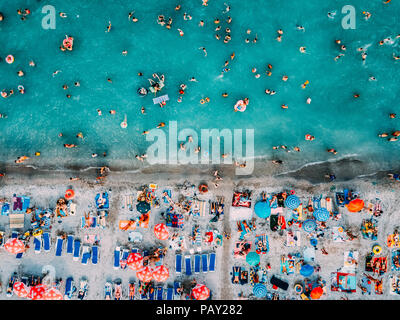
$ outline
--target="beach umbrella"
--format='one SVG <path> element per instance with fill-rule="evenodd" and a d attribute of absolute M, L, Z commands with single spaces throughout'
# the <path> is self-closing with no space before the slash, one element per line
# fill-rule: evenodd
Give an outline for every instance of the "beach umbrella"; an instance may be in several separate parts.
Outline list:
<path fill-rule="evenodd" d="M 25 247 L 24 242 L 16 238 L 11 238 L 5 243 L 4 248 L 9 252 L 15 254 L 21 253 L 25 251 Z"/>
<path fill-rule="evenodd" d="M 323 289 L 320 287 L 316 287 L 311 291 L 310 296 L 311 298 L 315 300 L 320 298 L 321 297 L 323 293 Z"/>
<path fill-rule="evenodd" d="M 128 267 L 133 270 L 136 271 L 141 270 L 143 267 L 143 258 L 141 254 L 137 253 L 130 253 L 128 257 L 126 262 Z"/>
<path fill-rule="evenodd" d="M 313 214 L 316 220 L 319 221 L 324 222 L 328 220 L 330 216 L 330 215 L 329 211 L 325 208 L 317 208 L 319 209 L 315 210 Z"/>
<path fill-rule="evenodd" d="M 199 300 L 204 300 L 208 299 L 210 295 L 210 291 L 205 285 L 201 284 L 197 284 L 192 290 L 192 295 L 194 299 Z"/>
<path fill-rule="evenodd" d="M 290 195 L 286 198 L 285 202 L 285 206 L 293 210 L 298 208 L 300 204 L 300 201 L 298 197 L 294 195 Z"/>
<path fill-rule="evenodd" d="M 28 297 L 29 298 L 33 300 L 42 300 L 46 291 L 46 286 L 43 284 L 38 284 L 38 285 L 31 287 Z"/>
<path fill-rule="evenodd" d="M 267 294 L 267 287 L 266 289 L 265 285 L 258 283 L 260 284 L 256 284 L 253 288 L 253 292 L 256 297 L 261 298 L 265 297 Z"/>
<path fill-rule="evenodd" d="M 140 201 L 136 206 L 138 212 L 139 212 L 143 214 L 148 213 L 146 212 L 150 211 L 150 204 L 148 202 L 144 201 Z"/>
<path fill-rule="evenodd" d="M 161 224 L 156 224 L 154 227 L 154 233 L 157 238 L 157 239 L 162 240 L 167 240 L 169 236 L 169 234 L 167 226 L 165 224 L 159 223 Z"/>
<path fill-rule="evenodd" d="M 29 287 L 28 287 L 22 282 L 18 281 L 14 283 L 13 288 L 14 293 L 19 297 L 24 298 L 25 298 L 28 296 L 29 292 Z"/>
<path fill-rule="evenodd" d="M 154 280 L 158 282 L 163 282 L 167 280 L 169 276 L 169 270 L 164 265 L 160 265 L 155 268 L 152 275 Z"/>
<path fill-rule="evenodd" d="M 315 247 L 316 245 L 317 247 L 318 242 L 319 241 L 315 238 L 311 238 L 310 240 L 310 244 Z"/>
<path fill-rule="evenodd" d="M 309 233 L 315 230 L 316 228 L 316 224 L 315 220 L 311 219 L 309 219 L 305 221 L 304 222 L 302 226 L 304 230 L 305 231 Z"/>
<path fill-rule="evenodd" d="M 57 289 L 53 287 L 51 287 L 44 293 L 43 298 L 45 300 L 63 300 L 63 296 L 61 292 Z"/>
<path fill-rule="evenodd" d="M 151 267 L 147 266 L 146 267 L 136 273 L 137 278 L 142 281 L 146 283 L 151 281 L 153 277 L 153 270 Z"/>
<path fill-rule="evenodd" d="M 349 212 L 357 212 L 361 211 L 364 207 L 364 201 L 361 199 L 357 198 L 349 202 L 350 203 L 346 205 Z"/>
<path fill-rule="evenodd" d="M 267 218 L 269 217 L 271 213 L 271 209 L 268 201 L 260 201 L 255 204 L 254 209 L 256 215 L 261 218 Z"/>
<path fill-rule="evenodd" d="M 260 262 L 260 256 L 255 252 L 249 252 L 246 256 L 246 261 L 250 266 L 254 266 L 259 264 Z"/>
<path fill-rule="evenodd" d="M 305 277 L 307 277 L 313 274 L 314 270 L 314 269 L 311 265 L 307 264 L 306 264 L 302 265 L 302 266 L 300 270 L 300 274 L 304 276 Z"/>

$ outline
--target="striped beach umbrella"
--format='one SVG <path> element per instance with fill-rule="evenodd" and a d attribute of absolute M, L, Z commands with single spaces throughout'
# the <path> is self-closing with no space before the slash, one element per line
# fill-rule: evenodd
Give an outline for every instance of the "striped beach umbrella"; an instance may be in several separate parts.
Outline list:
<path fill-rule="evenodd" d="M 142 281 L 146 283 L 151 281 L 153 277 L 153 270 L 151 267 L 147 266 L 146 267 L 136 273 L 137 278 Z"/>
<path fill-rule="evenodd" d="M 22 282 L 18 281 L 14 283 L 13 288 L 14 293 L 19 297 L 24 298 L 25 298 L 28 296 L 29 292 L 29 287 L 28 287 Z"/>
<path fill-rule="evenodd" d="M 267 218 L 269 217 L 271 213 L 271 209 L 268 201 L 260 201 L 255 204 L 254 209 L 256 215 L 261 218 Z"/>
<path fill-rule="evenodd" d="M 293 210 L 298 208 L 300 204 L 300 201 L 298 197 L 294 195 L 290 195 L 286 198 L 285 202 L 285 206 Z"/>
<path fill-rule="evenodd" d="M 11 238 L 5 243 L 4 248 L 9 252 L 15 254 L 21 253 L 25 251 L 25 247 L 24 242 L 16 238 Z"/>
<path fill-rule="evenodd" d="M 157 238 L 157 239 L 162 240 L 167 240 L 169 236 L 169 232 L 167 227 L 165 224 L 161 223 L 160 224 L 156 224 L 154 227 L 154 233 Z"/>
<path fill-rule="evenodd" d="M 163 282 L 167 280 L 169 276 L 169 272 L 168 268 L 163 265 L 161 265 L 154 268 L 153 275 L 152 275 L 154 280 L 158 282 Z"/>
<path fill-rule="evenodd" d="M 304 231 L 308 232 L 309 233 L 315 230 L 316 228 L 316 224 L 315 220 L 311 219 L 309 219 L 305 221 L 304 222 L 302 226 Z"/>
<path fill-rule="evenodd" d="M 314 216 L 317 221 L 325 222 L 326 221 L 329 219 L 330 215 L 329 211 L 325 208 L 320 208 L 316 210 L 313 213 Z"/>
<path fill-rule="evenodd" d="M 266 289 L 265 285 L 258 283 L 260 284 L 256 284 L 253 288 L 253 292 L 256 297 L 261 298 L 265 297 L 267 294 L 267 287 Z"/>
<path fill-rule="evenodd" d="M 192 290 L 192 295 L 195 300 L 204 300 L 208 299 L 210 295 L 210 291 L 205 285 L 201 284 L 197 284 Z"/>
<path fill-rule="evenodd" d="M 137 253 L 130 253 L 127 259 L 127 266 L 131 269 L 135 271 L 141 270 L 143 267 L 143 258 L 141 254 Z"/>

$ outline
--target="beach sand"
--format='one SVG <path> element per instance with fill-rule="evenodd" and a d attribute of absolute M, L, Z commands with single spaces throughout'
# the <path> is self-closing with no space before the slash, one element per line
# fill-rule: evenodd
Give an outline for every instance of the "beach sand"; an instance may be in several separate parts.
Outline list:
<path fill-rule="evenodd" d="M 9 169 L 6 176 L 1 180 L 0 197 L 11 200 L 13 194 L 29 196 L 31 200 L 31 206 L 46 208 L 54 208 L 57 200 L 64 195 L 66 189 L 72 185 L 76 195 L 74 201 L 77 205 L 76 215 L 64 218 L 60 224 L 54 219 L 52 231 L 52 247 L 49 253 L 34 254 L 33 245 L 19 261 L 2 248 L 0 268 L 3 291 L 0 299 L 6 299 L 4 286 L 12 273 L 16 270 L 21 275 L 26 273 L 40 275 L 43 265 L 53 265 L 56 270 L 56 276 L 65 279 L 69 276 L 73 276 L 77 286 L 80 277 L 85 276 L 89 282 L 88 299 L 104 299 L 104 285 L 107 280 L 121 279 L 125 296 L 127 297 L 129 279 L 135 279 L 135 272 L 129 269 L 121 270 L 113 270 L 113 260 L 114 248 L 118 245 L 123 247 L 154 248 L 159 245 L 169 245 L 165 242 L 157 241 L 152 230 L 155 223 L 163 222 L 160 213 L 167 207 L 162 203 L 159 209 L 151 210 L 149 229 L 137 228 L 143 235 L 143 242 L 137 245 L 128 242 L 128 233 L 118 229 L 118 219 L 136 217 L 138 213 L 122 209 L 122 196 L 126 194 L 135 194 L 143 186 L 153 183 L 159 184 L 155 194 L 161 199 L 163 190 L 170 187 L 175 201 L 181 193 L 194 194 L 190 187 L 186 192 L 175 187 L 187 180 L 197 187 L 200 182 L 208 182 L 209 192 L 198 197 L 205 200 L 215 200 L 217 196 L 225 196 L 225 212 L 223 221 L 218 222 L 215 226 L 221 232 L 225 231 L 232 234 L 230 240 L 224 239 L 222 248 L 217 248 L 217 270 L 213 273 L 195 275 L 197 282 L 206 284 L 213 291 L 213 299 L 237 299 L 239 291 L 252 300 L 250 285 L 232 285 L 230 273 L 233 265 L 246 266 L 246 261 L 233 258 L 233 246 L 239 235 L 236 229 L 236 222 L 231 219 L 230 212 L 233 190 L 252 189 L 252 207 L 262 192 L 274 193 L 293 189 L 303 202 L 314 195 L 320 195 L 334 197 L 334 192 L 347 188 L 356 191 L 365 202 L 378 198 L 382 201 L 384 213 L 378 220 L 378 241 L 361 239 L 360 228 L 362 219 L 372 217 L 368 212 L 350 213 L 344 208 L 338 209 L 343 213 L 340 221 L 329 220 L 327 227 L 338 225 L 349 226 L 358 239 L 344 243 L 335 243 L 327 236 L 319 240 L 318 248 L 325 247 L 329 254 L 323 256 L 320 250 L 316 251 L 316 263 L 322 267 L 318 274 L 327 282 L 327 294 L 321 299 L 337 299 L 346 296 L 350 299 L 396 299 L 397 297 L 389 294 L 389 285 L 388 276 L 394 272 L 388 271 L 383 278 L 384 295 L 378 296 L 373 293 L 369 296 L 363 296 L 359 287 L 356 293 L 349 294 L 330 292 L 330 274 L 343 266 L 343 251 L 351 249 L 358 250 L 360 255 L 357 276 L 357 284 L 364 270 L 365 257 L 371 250 L 373 243 L 381 243 L 384 255 L 390 256 L 390 251 L 386 245 L 386 236 L 393 232 L 399 217 L 398 185 L 384 177 L 385 173 L 342 181 L 324 182 L 323 174 L 319 176 L 319 181 L 315 178 L 318 172 L 314 168 L 307 177 L 307 168 L 291 173 L 273 176 L 258 172 L 249 177 L 234 176 L 232 167 L 220 167 L 224 181 L 219 182 L 219 188 L 214 188 L 211 168 L 165 167 L 163 169 L 151 167 L 135 172 L 111 172 L 103 184 L 96 183 L 94 170 L 56 172 L 35 170 L 31 168 Z M 276 232 L 272 232 L 264 219 L 257 218 L 257 231 L 253 234 L 265 232 L 268 236 L 270 251 L 261 257 L 261 266 L 269 262 L 272 268 L 268 272 L 268 279 L 274 274 L 290 283 L 289 291 L 278 291 L 282 299 L 298 298 L 293 291 L 294 280 L 304 278 L 298 274 L 288 276 L 280 274 L 280 254 L 299 251 L 310 245 L 305 232 L 301 231 L 302 240 L 301 247 L 284 247 L 285 235 L 281 236 Z M 80 261 L 76 262 L 64 251 L 61 257 L 55 257 L 55 239 L 57 234 L 62 231 L 73 234 L 82 241 L 85 234 L 97 234 L 100 238 L 100 263 L 95 266 L 90 263 L 84 267 Z M 80 221 L 84 213 L 94 208 L 94 198 L 96 194 L 105 191 L 110 193 L 110 209 L 106 228 L 89 230 L 80 228 Z M 163 263 L 170 269 L 170 276 L 166 284 L 172 284 L 175 277 L 175 253 L 169 249 Z M 0 215 L 0 224 L 8 237 L 9 234 L 9 217 Z M 193 218 L 201 225 L 203 235 L 210 217 Z M 189 283 L 192 277 L 177 276 L 185 285 L 185 290 L 189 292 Z M 184 234 L 190 234 L 191 223 L 185 223 Z M 25 229 L 30 228 L 30 215 L 25 216 Z M 81 176 L 81 181 L 70 181 L 68 177 Z M 268 282 L 267 287 L 270 292 L 274 291 Z M 20 299 L 14 295 L 11 299 Z M 327 171 L 323 167 L 320 172 Z M 209 248 L 202 248 L 209 252 Z"/>

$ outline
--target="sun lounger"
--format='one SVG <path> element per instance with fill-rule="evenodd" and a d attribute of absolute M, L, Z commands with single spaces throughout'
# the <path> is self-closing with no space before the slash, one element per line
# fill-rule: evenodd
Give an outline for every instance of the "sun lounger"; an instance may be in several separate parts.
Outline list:
<path fill-rule="evenodd" d="M 213 253 L 210 253 L 209 258 L 209 270 L 210 272 L 214 272 L 215 270 L 216 259 L 216 255 L 215 252 L 211 252 Z"/>
<path fill-rule="evenodd" d="M 122 255 L 120 261 L 120 268 L 122 269 L 126 269 L 127 265 L 127 263 L 126 262 L 129 255 L 129 250 L 125 248 L 122 251 Z"/>
<path fill-rule="evenodd" d="M 68 235 L 67 240 L 67 252 L 68 254 L 72 254 L 73 252 L 73 244 L 74 242 L 73 237 L 72 235 Z"/>
<path fill-rule="evenodd" d="M 181 274 L 182 268 L 182 255 L 180 254 L 176 254 L 176 274 Z"/>
<path fill-rule="evenodd" d="M 87 265 L 88 263 L 89 258 L 90 260 L 91 252 L 90 247 L 86 245 L 83 245 L 82 248 L 82 258 L 81 262 L 83 265 Z"/>
<path fill-rule="evenodd" d="M 163 287 L 157 287 L 157 300 L 163 300 Z"/>
<path fill-rule="evenodd" d="M 179 282 L 175 281 L 174 284 L 174 300 L 179 300 L 181 296 L 181 293 L 178 292 L 178 290 L 181 286 L 181 282 Z"/>
<path fill-rule="evenodd" d="M 68 277 L 66 281 L 65 289 L 65 293 L 64 298 L 65 300 L 69 300 L 71 299 L 73 294 L 76 290 L 76 287 L 74 286 L 74 282 L 72 277 Z"/>
<path fill-rule="evenodd" d="M 106 192 L 101 193 L 103 194 L 98 193 L 95 198 L 96 208 L 100 210 L 110 209 L 109 208 L 109 204 L 108 193 Z M 104 201 L 104 203 L 101 202 Z M 102 199 L 104 200 L 101 200 Z"/>
<path fill-rule="evenodd" d="M 94 245 L 93 247 L 92 245 L 92 263 L 93 265 L 97 265 L 99 259 L 98 246 Z"/>
<path fill-rule="evenodd" d="M 57 237 L 56 246 L 56 251 L 55 256 L 61 256 L 62 252 L 63 242 L 64 241 L 62 237 Z"/>
<path fill-rule="evenodd" d="M 155 290 L 154 288 L 150 288 L 148 294 L 148 300 L 154 300 Z"/>
<path fill-rule="evenodd" d="M 120 265 L 120 261 L 121 249 L 120 247 L 116 247 L 114 253 L 114 269 L 119 269 Z"/>
<path fill-rule="evenodd" d="M 41 248 L 42 240 L 41 236 L 37 236 L 39 237 L 34 237 L 34 248 L 35 254 L 39 254 L 41 252 Z"/>
<path fill-rule="evenodd" d="M 201 258 L 199 254 L 196 254 L 195 257 L 195 263 L 194 270 L 195 274 L 199 274 L 200 270 Z"/>
<path fill-rule="evenodd" d="M 186 255 L 185 258 L 185 272 L 187 276 L 188 274 L 188 276 L 192 275 L 192 268 L 191 257 L 190 255 Z"/>
<path fill-rule="evenodd" d="M 166 300 L 173 300 L 174 290 L 174 288 L 170 287 L 168 287 L 167 290 L 166 296 Z"/>
<path fill-rule="evenodd" d="M 73 261 L 78 261 L 80 256 L 80 248 L 81 244 L 80 240 L 75 239 L 74 242 Z"/>
<path fill-rule="evenodd" d="M 49 252 L 50 250 L 50 236 L 49 232 L 45 232 L 42 234 L 43 242 L 43 248 L 45 252 Z"/>
<path fill-rule="evenodd" d="M 203 254 L 201 255 L 202 261 L 202 271 L 203 273 L 207 273 L 208 271 L 208 258 L 207 254 Z"/>
<path fill-rule="evenodd" d="M 132 248 L 131 251 L 133 253 L 138 253 L 139 251 L 139 249 L 137 248 Z"/>

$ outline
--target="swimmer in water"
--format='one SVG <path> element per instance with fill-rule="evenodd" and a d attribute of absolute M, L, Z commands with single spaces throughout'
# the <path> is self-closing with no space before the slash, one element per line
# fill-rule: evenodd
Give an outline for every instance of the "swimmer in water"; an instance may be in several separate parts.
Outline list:
<path fill-rule="evenodd" d="M 63 71 L 60 70 L 55 70 L 57 71 L 53 72 L 53 77 L 59 73 Z"/>
<path fill-rule="evenodd" d="M 109 21 L 109 25 L 107 27 L 105 32 L 110 32 L 112 24 L 111 25 L 111 21 Z"/>
<path fill-rule="evenodd" d="M 222 93 L 222 97 L 226 98 L 227 96 L 228 98 L 228 93 L 224 92 L 226 93 Z"/>
<path fill-rule="evenodd" d="M 62 12 L 60 12 L 59 15 L 61 18 L 67 18 L 67 17 L 66 13 Z"/>
<path fill-rule="evenodd" d="M 299 25 L 296 26 L 297 30 L 303 31 L 304 33 L 305 29 L 303 26 Z"/>
<path fill-rule="evenodd" d="M 148 134 L 149 132 L 150 131 L 146 130 L 142 132 L 142 135 Z"/>
<path fill-rule="evenodd" d="M 22 157 L 18 157 L 16 161 L 15 159 L 15 163 L 22 163 L 30 158 L 26 156 L 20 156 Z"/>
<path fill-rule="evenodd" d="M 400 60 L 400 56 L 396 56 L 394 52 L 393 54 L 393 58 L 396 60 Z"/>
<path fill-rule="evenodd" d="M 80 83 L 81 82 L 77 81 L 75 83 L 74 81 L 74 86 L 79 87 L 80 87 Z"/>
<path fill-rule="evenodd" d="M 123 56 L 125 56 L 129 53 L 128 52 L 127 50 L 123 50 L 122 53 Z"/>
<path fill-rule="evenodd" d="M 206 58 L 207 55 L 207 52 L 205 47 L 201 47 L 198 49 L 201 49 L 204 53 Z"/>
<path fill-rule="evenodd" d="M 181 9 L 181 5 L 177 5 L 175 8 L 175 11 L 179 11 Z"/>
<path fill-rule="evenodd" d="M 147 114 L 145 113 L 145 109 L 142 105 L 141 110 L 142 115 L 143 114 Z"/>
<path fill-rule="evenodd" d="M 226 21 L 229 25 L 232 21 L 232 19 L 229 15 Z"/>
<path fill-rule="evenodd" d="M 196 78 L 195 77 L 191 77 L 191 79 L 189 79 L 189 81 L 194 82 L 198 82 Z"/>
<path fill-rule="evenodd" d="M 184 33 L 181 29 L 177 29 L 179 32 L 180 36 L 183 36 L 184 34 Z"/>
<path fill-rule="evenodd" d="M 387 133 L 382 133 L 377 136 L 383 138 L 385 137 L 388 137 L 389 134 Z"/>
<path fill-rule="evenodd" d="M 374 76 L 370 76 L 369 79 L 369 81 L 377 81 L 377 80 Z"/>
<path fill-rule="evenodd" d="M 299 50 L 301 53 L 306 53 L 306 47 L 300 47 Z"/>
<path fill-rule="evenodd" d="M 115 110 L 110 110 L 109 112 L 111 115 L 115 115 L 116 113 L 116 111 Z"/>
<path fill-rule="evenodd" d="M 331 19 L 335 19 L 334 18 L 336 14 L 336 11 L 332 11 L 334 12 L 328 12 L 327 16 Z"/>
<path fill-rule="evenodd" d="M 29 63 L 29 66 L 34 67 L 36 66 L 34 61 L 32 59 Z"/>
<path fill-rule="evenodd" d="M 76 136 L 78 138 L 79 138 L 83 139 L 84 137 L 82 133 L 83 132 L 79 132 Z"/>
<path fill-rule="evenodd" d="M 201 27 L 205 26 L 204 25 L 204 21 L 202 20 L 200 20 L 199 25 Z"/>
<path fill-rule="evenodd" d="M 235 53 L 233 52 L 230 57 L 232 61 L 235 57 Z"/>
<path fill-rule="evenodd" d="M 158 128 L 165 127 L 165 123 L 163 122 L 161 122 L 161 124 L 160 122 L 156 128 Z"/>
<path fill-rule="evenodd" d="M 336 155 L 337 153 L 337 151 L 335 149 L 331 148 L 332 149 L 327 149 L 327 153 L 328 152 L 332 153 Z"/>
<path fill-rule="evenodd" d="M 390 113 L 389 116 L 389 118 L 393 119 L 396 118 L 396 114 L 394 113 Z"/>
<path fill-rule="evenodd" d="M 78 146 L 74 144 L 73 144 L 64 144 L 64 147 L 67 148 L 74 148 Z"/>
<path fill-rule="evenodd" d="M 92 159 L 93 158 L 97 157 L 99 155 L 95 153 L 92 153 L 91 157 L 92 155 Z"/>
<path fill-rule="evenodd" d="M 286 75 L 285 74 L 282 78 L 282 80 L 286 82 L 288 80 L 288 76 Z"/>
<path fill-rule="evenodd" d="M 20 69 L 17 73 L 18 76 L 20 77 L 24 76 L 24 72 L 21 70 Z"/>
<path fill-rule="evenodd" d="M 99 116 L 103 115 L 102 114 L 102 111 L 99 109 L 96 110 Z"/>
<path fill-rule="evenodd" d="M 224 14 L 228 12 L 229 12 L 231 8 L 228 4 L 224 3 L 225 7 L 226 5 L 225 11 L 221 12 L 224 13 Z"/>

